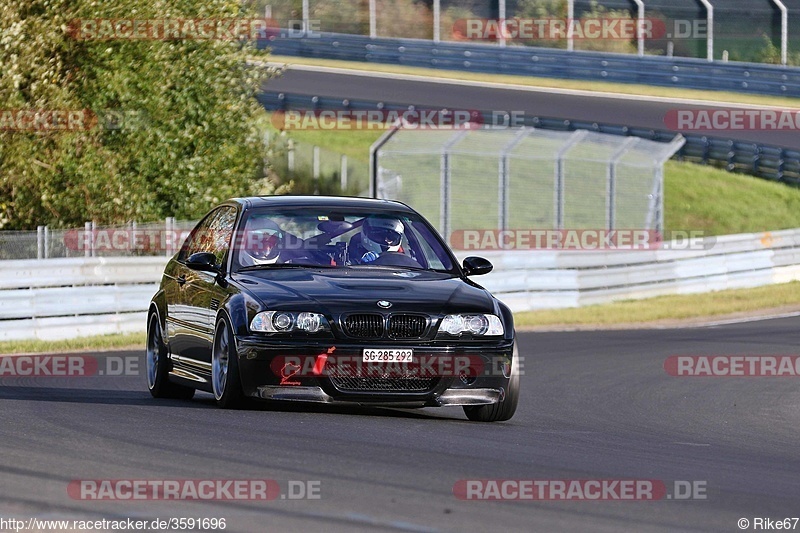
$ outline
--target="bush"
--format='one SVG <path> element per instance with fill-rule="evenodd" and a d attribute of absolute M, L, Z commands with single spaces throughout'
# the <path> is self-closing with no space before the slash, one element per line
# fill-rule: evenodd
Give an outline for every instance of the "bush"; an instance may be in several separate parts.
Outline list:
<path fill-rule="evenodd" d="M 3 50 L 0 73 L 0 109 L 59 110 L 91 110 L 100 116 L 100 124 L 86 131 L 0 131 L 0 228 L 32 228 L 42 223 L 52 226 L 76 226 L 90 219 L 106 225 L 130 220 L 149 221 L 169 216 L 195 220 L 217 201 L 264 187 L 263 148 L 254 120 L 264 111 L 253 97 L 269 74 L 265 69 L 246 63 L 246 58 L 262 54 L 252 44 L 217 40 L 76 40 L 69 33 L 71 20 L 91 18 L 180 19 L 199 18 L 232 18 L 245 16 L 241 3 L 234 0 L 117 0 L 113 2 L 95 2 L 91 0 L 20 0 L 0 6 L 0 46 Z M 123 122 L 110 128 L 105 110 L 111 110 Z"/>

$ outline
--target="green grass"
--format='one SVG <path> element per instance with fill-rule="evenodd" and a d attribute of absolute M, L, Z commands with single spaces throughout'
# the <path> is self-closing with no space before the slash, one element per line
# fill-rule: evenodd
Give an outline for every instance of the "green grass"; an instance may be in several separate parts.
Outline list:
<path fill-rule="evenodd" d="M 800 227 L 800 189 L 782 184 L 739 174 L 730 173 L 717 168 L 674 161 L 669 161 L 665 166 L 665 225 L 667 230 L 701 230 L 710 235 L 718 235 L 784 229 Z"/>
<path fill-rule="evenodd" d="M 549 88 L 557 88 L 647 96 L 677 98 L 691 100 L 701 100 L 760 105 L 796 107 L 800 104 L 800 99 L 787 97 L 770 96 L 718 91 L 709 91 L 594 81 L 569 80 L 523 76 L 475 73 L 372 63 L 270 55 L 269 62 L 287 64 L 310 65 L 412 75 L 472 81 L 509 84 Z"/>
<path fill-rule="evenodd" d="M 125 349 L 139 349 L 144 350 L 145 342 L 145 333 L 116 334 L 72 339 L 55 341 L 31 340 L 7 341 L 0 342 L 0 354 L 43 353 L 55 353 L 79 351 L 91 351 Z"/>
<path fill-rule="evenodd" d="M 608 304 L 596 305 L 577 308 L 524 312 L 515 314 L 515 325 L 520 328 L 530 327 L 592 325 L 605 326 L 615 324 L 645 324 L 659 321 L 689 319 L 704 317 L 716 317 L 738 313 L 749 313 L 755 311 L 790 306 L 800 306 L 800 281 L 747 289 L 728 290 L 694 295 L 672 295 L 639 300 L 629 300 Z"/>

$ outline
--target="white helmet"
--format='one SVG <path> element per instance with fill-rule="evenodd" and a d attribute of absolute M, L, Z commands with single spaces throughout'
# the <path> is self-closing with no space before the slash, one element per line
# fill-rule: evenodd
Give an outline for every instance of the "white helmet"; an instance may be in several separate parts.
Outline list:
<path fill-rule="evenodd" d="M 283 234 L 279 226 L 271 220 L 263 217 L 251 218 L 248 223 L 248 227 L 242 255 L 240 260 L 244 266 L 271 264 L 276 263 L 279 257 Z"/>
<path fill-rule="evenodd" d="M 401 245 L 402 237 L 404 233 L 404 226 L 400 220 L 392 218 L 370 217 L 364 221 L 361 228 L 362 238 L 362 244 L 366 250 L 380 254 L 386 252 L 399 252 Z"/>

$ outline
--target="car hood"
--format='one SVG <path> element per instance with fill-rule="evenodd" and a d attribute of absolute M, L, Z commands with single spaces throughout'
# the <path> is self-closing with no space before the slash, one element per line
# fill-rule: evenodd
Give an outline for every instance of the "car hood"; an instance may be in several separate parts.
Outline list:
<path fill-rule="evenodd" d="M 431 314 L 458 312 L 495 313 L 495 299 L 483 288 L 446 273 L 420 271 L 348 268 L 350 269 L 318 269 L 262 270 L 236 274 L 234 279 L 244 289 L 263 304 L 264 308 L 273 310 L 318 311 L 333 315 L 356 311 L 383 311 L 376 303 L 384 299 L 392 304 L 386 312 L 420 312 Z"/>

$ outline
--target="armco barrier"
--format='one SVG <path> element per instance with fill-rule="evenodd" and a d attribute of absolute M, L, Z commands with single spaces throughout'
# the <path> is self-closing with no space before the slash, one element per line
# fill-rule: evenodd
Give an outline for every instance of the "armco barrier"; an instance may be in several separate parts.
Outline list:
<path fill-rule="evenodd" d="M 463 71 L 642 84 L 686 88 L 800 97 L 800 68 L 752 63 L 709 61 L 699 59 L 655 56 L 638 57 L 625 54 L 563 50 L 518 46 L 501 47 L 497 45 L 456 42 L 434 42 L 430 40 L 374 38 L 358 35 L 327 33 L 312 33 L 305 37 L 298 37 L 295 32 L 283 32 L 291 37 L 276 37 L 272 40 L 259 42 L 260 47 L 270 47 L 274 54 L 392 64 Z"/>
<path fill-rule="evenodd" d="M 709 240 L 705 249 L 671 249 L 639 251 L 490 251 L 458 252 L 460 258 L 470 255 L 484 255 L 496 265 L 492 273 L 475 279 L 516 311 L 580 306 L 626 299 L 636 299 L 668 294 L 698 293 L 725 289 L 750 287 L 800 280 L 800 228 L 765 233 L 722 236 Z M 158 284 L 166 258 L 87 258 L 19 261 L 0 261 L 0 277 L 5 285 L 0 290 L 0 340 L 36 338 L 47 340 L 120 332 L 145 330 L 147 305 Z"/>
<path fill-rule="evenodd" d="M 64 339 L 84 336 L 143 331 L 148 303 L 157 288 L 167 257 L 115 257 L 110 258 L 73 258 L 40 260 L 0 261 L 0 341 L 37 338 L 44 340 Z"/>
<path fill-rule="evenodd" d="M 479 281 L 515 311 L 582 306 L 619 300 L 647 298 L 660 295 L 698 293 L 728 289 L 753 287 L 796 280 L 800 280 L 800 228 L 764 233 L 721 236 L 710 241 L 707 249 L 666 249 L 639 251 L 497 251 L 478 253 L 458 253 L 462 257 L 469 255 L 482 255 L 495 264 L 494 272 Z"/>
<path fill-rule="evenodd" d="M 738 140 L 683 133 L 686 142 L 676 156 L 690 161 L 721 166 L 730 171 L 744 172 L 768 179 L 794 184 L 800 184 L 800 151 Z M 258 99 L 267 110 L 301 109 L 338 110 L 393 110 L 400 111 L 408 109 L 408 105 L 390 103 L 283 93 L 266 92 L 259 95 Z M 581 129 L 611 134 L 640 137 L 646 139 L 666 142 L 674 138 L 675 132 L 659 130 L 548 117 L 538 117 L 524 116 L 524 125 L 544 129 L 570 131 Z M 484 110 L 485 122 L 491 122 L 492 111 Z"/>

